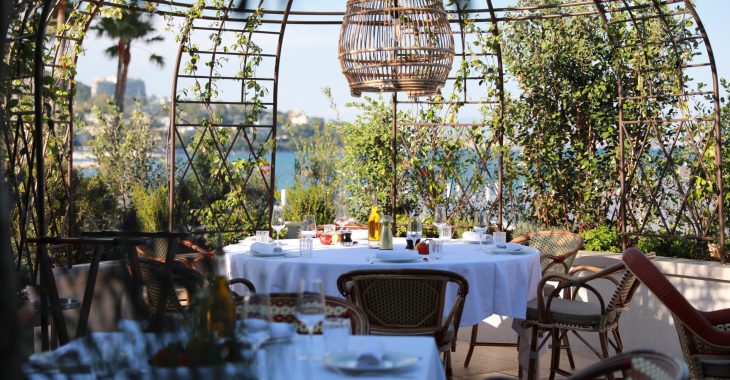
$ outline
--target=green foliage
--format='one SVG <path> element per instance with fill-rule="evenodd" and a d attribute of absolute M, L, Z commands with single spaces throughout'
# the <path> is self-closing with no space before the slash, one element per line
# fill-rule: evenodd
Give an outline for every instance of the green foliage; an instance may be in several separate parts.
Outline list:
<path fill-rule="evenodd" d="M 121 211 L 119 210 L 118 203 L 113 191 L 109 189 L 107 185 L 100 176 L 84 177 L 79 175 L 75 171 L 74 182 L 76 189 L 75 207 L 76 213 L 76 222 L 77 228 L 81 231 L 95 231 L 112 230 L 117 229 L 121 220 Z"/>
<path fill-rule="evenodd" d="M 694 240 L 684 240 L 655 237 L 640 237 L 636 245 L 642 252 L 654 252 L 660 256 L 682 258 L 701 260 L 709 260 L 709 254 L 706 242 Z"/>
<path fill-rule="evenodd" d="M 339 164 L 342 153 L 338 143 L 339 137 L 338 131 L 331 125 L 325 125 L 314 129 L 314 134 L 306 140 L 299 135 L 291 134 L 296 151 L 295 170 L 297 174 L 293 185 L 287 188 L 287 204 L 285 210 L 287 220 L 300 221 L 304 215 L 314 215 L 318 224 L 326 224 L 333 223 L 336 211 L 338 192 L 341 183 L 338 170 L 344 167 Z M 285 130 L 290 131 L 292 126 L 286 126 Z"/>
<path fill-rule="evenodd" d="M 346 106 L 357 108 L 361 113 L 353 123 L 341 123 L 337 127 L 343 142 L 342 159 L 338 166 L 341 170 L 345 190 L 349 197 L 350 209 L 354 217 L 358 220 L 366 220 L 369 214 L 373 194 L 376 195 L 378 203 L 388 209 L 390 205 L 392 176 L 397 174 L 392 171 L 392 147 L 391 136 L 393 115 L 391 102 L 385 100 L 380 95 L 376 97 L 365 96 L 362 102 L 351 103 Z M 398 112 L 398 123 L 404 123 L 409 117 L 403 112 Z M 399 143 L 397 148 L 402 158 L 402 147 Z M 397 172 L 401 172 L 403 166 L 399 163 Z"/>
<path fill-rule="evenodd" d="M 110 107 L 105 113 L 96 107 L 94 114 L 96 121 L 91 124 L 86 132 L 89 139 L 90 150 L 98 165 L 98 170 L 97 174 L 102 182 L 112 191 L 116 194 L 125 210 L 131 197 L 132 188 L 136 185 L 146 185 L 154 176 L 152 155 L 156 145 L 150 126 L 151 122 L 149 115 L 137 109 L 133 110 L 128 120 L 114 107 Z"/>
<path fill-rule="evenodd" d="M 535 220 L 542 224 L 569 227 L 576 225 L 593 226 L 604 218 L 608 211 L 617 173 L 615 150 L 618 142 L 617 122 L 615 109 L 617 89 L 617 82 L 611 68 L 612 58 L 609 42 L 596 30 L 595 19 L 586 17 L 577 17 L 509 23 L 504 29 L 502 43 L 505 65 L 522 90 L 518 100 L 511 102 L 507 111 L 508 135 L 521 148 L 520 167 L 526 190 L 535 194 L 529 199 Z M 522 0 L 520 5 L 533 5 L 540 2 Z"/>
<path fill-rule="evenodd" d="M 581 235 L 584 239 L 584 249 L 591 251 L 614 252 L 618 253 L 622 251 L 621 246 L 621 240 L 619 232 L 614 226 L 606 225 L 600 225 L 596 227 L 582 232 Z"/>
<path fill-rule="evenodd" d="M 140 231 L 149 232 L 165 231 L 167 229 L 168 201 L 168 194 L 167 187 L 163 185 L 147 188 L 139 184 L 135 184 L 132 190 L 132 199 L 136 212 L 137 221 Z"/>

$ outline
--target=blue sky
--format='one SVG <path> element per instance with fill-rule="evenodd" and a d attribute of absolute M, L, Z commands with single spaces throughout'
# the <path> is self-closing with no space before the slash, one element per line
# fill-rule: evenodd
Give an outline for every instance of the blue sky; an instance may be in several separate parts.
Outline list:
<path fill-rule="evenodd" d="M 287 29 L 280 72 L 280 87 L 279 110 L 301 109 L 308 115 L 334 118 L 334 114 L 329 108 L 329 104 L 321 92 L 321 87 L 330 86 L 343 119 L 352 120 L 355 116 L 355 111 L 346 109 L 343 104 L 357 99 L 351 97 L 337 59 L 337 43 L 339 26 L 321 26 L 311 27 L 291 25 Z M 139 78 L 145 81 L 148 94 L 167 97 L 171 95 L 172 69 L 177 49 L 172 33 L 161 31 L 166 41 L 152 45 L 134 44 L 132 51 L 132 62 L 129 74 L 130 78 Z M 730 0 L 697 0 L 695 4 L 709 35 L 718 67 L 719 76 L 730 79 L 730 46 L 727 41 L 730 34 Z M 116 71 L 116 62 L 103 55 L 103 49 L 113 44 L 110 40 L 97 37 L 91 32 L 85 42 L 86 54 L 80 57 L 77 78 L 81 82 L 89 84 L 97 77 L 115 76 Z M 163 68 L 152 66 L 147 62 L 147 57 L 152 51 L 165 57 L 168 64 Z M 328 1 L 326 10 L 335 10 L 338 8 Z M 512 1 L 495 1 L 495 6 L 501 6 Z M 160 18 L 158 22 L 162 28 L 163 22 Z M 345 1 L 341 0 L 343 9 Z"/>

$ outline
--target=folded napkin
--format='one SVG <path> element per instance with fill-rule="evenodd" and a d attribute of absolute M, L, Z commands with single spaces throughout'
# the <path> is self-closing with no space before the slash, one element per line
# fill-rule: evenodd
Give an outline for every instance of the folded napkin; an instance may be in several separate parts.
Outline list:
<path fill-rule="evenodd" d="M 479 241 L 480 239 L 480 233 L 472 231 L 465 231 L 464 233 L 463 231 L 462 237 L 464 240 L 475 241 Z"/>
<path fill-rule="evenodd" d="M 270 333 L 271 339 L 287 339 L 293 336 L 295 332 L 295 327 L 293 324 L 281 322 L 272 322 L 270 326 Z"/>
<path fill-rule="evenodd" d="M 374 340 L 367 340 L 362 342 L 357 352 L 357 367 L 379 367 L 383 361 L 384 352 L 381 342 Z"/>
<path fill-rule="evenodd" d="M 282 247 L 271 244 L 257 242 L 252 244 L 250 248 L 251 252 L 256 254 L 263 255 L 270 255 L 279 254 L 283 253 Z"/>

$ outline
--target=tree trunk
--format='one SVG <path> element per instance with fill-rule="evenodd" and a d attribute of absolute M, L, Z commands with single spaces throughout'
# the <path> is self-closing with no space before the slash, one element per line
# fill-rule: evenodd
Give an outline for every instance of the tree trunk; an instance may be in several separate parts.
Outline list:
<path fill-rule="evenodd" d="M 57 5 L 56 8 L 57 14 L 56 21 L 56 25 L 57 31 L 63 30 L 62 29 L 66 21 L 66 14 L 67 0 L 60 0 Z"/>
<path fill-rule="evenodd" d="M 126 94 L 126 89 L 128 73 L 129 66 L 131 59 L 131 42 L 126 42 L 125 50 L 124 53 L 122 70 L 120 79 L 117 83 L 117 86 L 121 94 L 122 103 L 122 107 L 120 108 L 120 112 L 124 111 L 123 107 Z"/>
<path fill-rule="evenodd" d="M 114 88 L 114 100 L 120 113 L 124 111 L 124 95 L 126 88 L 126 67 L 129 63 L 129 59 L 127 57 L 129 53 L 129 44 L 121 38 L 117 49 L 117 82 Z M 124 64 L 126 59 L 127 65 Z"/>

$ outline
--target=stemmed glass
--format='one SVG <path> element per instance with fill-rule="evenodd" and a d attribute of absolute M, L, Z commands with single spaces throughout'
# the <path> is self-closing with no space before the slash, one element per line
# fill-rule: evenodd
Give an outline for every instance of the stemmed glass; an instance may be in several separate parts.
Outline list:
<path fill-rule="evenodd" d="M 433 218 L 433 224 L 438 228 L 439 232 L 439 236 L 441 235 L 441 231 L 444 225 L 446 225 L 447 220 L 446 215 L 446 211 L 444 206 L 437 206 L 434 213 Z"/>
<path fill-rule="evenodd" d="M 344 228 L 344 227 L 347 223 L 349 221 L 348 210 L 347 206 L 341 205 L 337 208 L 335 223 L 336 223 L 340 226 L 341 232 Z"/>
<path fill-rule="evenodd" d="M 314 237 L 316 234 L 316 221 L 314 215 L 304 215 L 300 228 L 301 233 L 302 237 Z"/>
<path fill-rule="evenodd" d="M 243 341 L 248 342 L 251 346 L 254 362 L 256 364 L 259 348 L 271 337 L 271 305 L 269 295 L 264 293 L 257 293 L 245 296 L 243 301 L 243 318 L 238 325 L 238 338 Z"/>
<path fill-rule="evenodd" d="M 281 230 L 285 227 L 285 222 L 284 211 L 281 206 L 275 206 L 272 211 L 271 224 L 272 229 L 276 232 L 276 238 L 275 245 L 281 245 L 280 238 L 280 234 Z"/>
<path fill-rule="evenodd" d="M 479 242 L 480 246 L 484 241 L 486 232 L 488 227 L 488 222 L 489 216 L 488 212 L 475 211 L 472 222 L 474 231 L 478 234 L 479 238 Z"/>
<path fill-rule="evenodd" d="M 316 325 L 324 320 L 325 316 L 325 305 L 323 283 L 321 279 L 313 280 L 301 280 L 296 307 L 296 317 L 307 329 L 309 336 L 309 352 L 313 353 L 313 335 Z M 316 357 L 312 354 L 312 358 Z"/>

